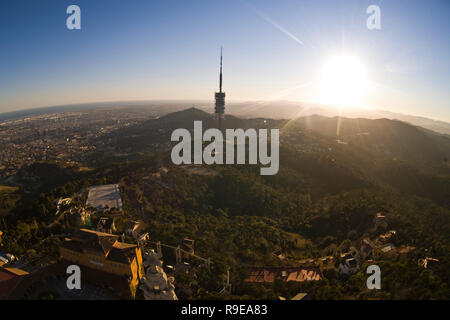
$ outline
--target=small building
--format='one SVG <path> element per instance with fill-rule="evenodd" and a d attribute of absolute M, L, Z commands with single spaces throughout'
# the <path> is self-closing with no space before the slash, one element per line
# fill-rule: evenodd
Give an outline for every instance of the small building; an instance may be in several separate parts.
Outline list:
<path fill-rule="evenodd" d="M 97 224 L 97 231 L 111 234 L 115 232 L 116 231 L 115 222 L 115 218 L 113 217 L 102 217 Z"/>
<path fill-rule="evenodd" d="M 392 240 L 395 235 L 396 235 L 396 231 L 395 230 L 391 230 L 387 232 L 386 233 L 381 235 L 377 238 L 377 242 L 380 243 L 386 243 L 391 240 Z"/>
<path fill-rule="evenodd" d="M 310 281 L 315 281 L 320 280 L 323 278 L 319 267 L 313 267 L 300 266 L 296 267 L 249 267 L 249 276 L 243 282 L 273 282 L 277 279 L 288 282 L 291 281 L 297 282 Z"/>
<path fill-rule="evenodd" d="M 395 249 L 395 246 L 391 243 L 387 243 L 389 244 L 386 244 L 381 247 L 381 251 L 384 253 L 390 252 L 391 250 Z"/>
<path fill-rule="evenodd" d="M 419 265 L 426 269 L 431 269 L 435 267 L 435 266 L 439 264 L 439 260 L 434 258 L 426 257 L 425 259 L 421 260 L 419 260 Z"/>
<path fill-rule="evenodd" d="M 365 261 L 372 258 L 376 255 L 377 247 L 371 240 L 366 238 L 366 239 L 361 240 L 360 244 L 359 245 L 359 250 L 360 259 L 361 261 Z"/>
<path fill-rule="evenodd" d="M 142 236 L 146 234 L 144 230 L 148 227 L 147 226 L 143 221 L 139 220 L 137 221 L 130 221 L 127 226 L 125 230 L 126 234 L 127 234 L 137 240 L 141 238 L 142 238 Z"/>
<path fill-rule="evenodd" d="M 342 253 L 340 257 L 341 259 L 341 261 L 348 259 L 354 258 L 351 253 L 352 252 L 344 252 L 346 253 Z"/>
<path fill-rule="evenodd" d="M 181 239 L 180 244 L 180 249 L 182 249 L 182 255 L 183 259 L 189 258 L 189 255 L 193 255 L 195 253 L 194 248 L 194 240 L 192 240 L 188 238 L 184 237 L 186 238 Z"/>
<path fill-rule="evenodd" d="M 16 260 L 16 258 L 13 254 L 9 253 L 0 253 L 0 262 L 3 262 L 5 264 L 10 263 Z"/>
<path fill-rule="evenodd" d="M 325 268 L 330 267 L 334 265 L 334 257 L 332 256 L 327 256 L 319 259 L 319 265 L 323 268 Z"/>
<path fill-rule="evenodd" d="M 284 260 L 286 258 L 284 254 L 283 254 L 281 250 L 277 250 L 272 253 L 272 254 L 277 258 L 281 260 Z"/>
<path fill-rule="evenodd" d="M 348 252 L 341 255 L 341 261 L 339 265 L 339 272 L 340 274 L 349 275 L 356 273 L 358 270 L 358 263 L 351 253 Z"/>
<path fill-rule="evenodd" d="M 70 198 L 59 198 L 56 202 L 57 212 L 58 214 L 61 208 L 61 207 L 70 205 L 72 201 L 72 199 Z"/>
<path fill-rule="evenodd" d="M 377 213 L 375 218 L 374 220 L 374 224 L 376 228 L 381 227 L 379 228 L 387 229 L 388 225 L 387 219 L 386 216 L 381 213 Z"/>

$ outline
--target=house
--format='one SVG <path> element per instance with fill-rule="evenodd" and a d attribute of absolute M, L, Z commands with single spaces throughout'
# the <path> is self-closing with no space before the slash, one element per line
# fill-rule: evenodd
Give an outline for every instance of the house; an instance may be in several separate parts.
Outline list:
<path fill-rule="evenodd" d="M 349 255 L 356 260 L 358 264 L 362 264 L 363 260 L 363 255 L 361 255 L 360 250 L 353 246 L 351 246 L 347 255 Z"/>
<path fill-rule="evenodd" d="M 389 244 L 386 244 L 381 247 L 381 251 L 384 253 L 390 252 L 391 250 L 395 249 L 395 246 L 391 243 L 387 243 Z"/>
<path fill-rule="evenodd" d="M 281 250 L 277 250 L 272 253 L 272 254 L 277 258 L 281 260 L 284 260 L 286 258 L 284 254 L 283 254 Z"/>
<path fill-rule="evenodd" d="M 421 266 L 426 269 L 431 269 L 435 267 L 435 266 L 439 264 L 439 260 L 434 258 L 426 257 L 425 259 L 421 260 L 419 260 L 419 266 Z"/>
<path fill-rule="evenodd" d="M 391 230 L 387 232 L 386 233 L 379 236 L 376 241 L 379 243 L 385 243 L 391 240 L 396 235 L 396 231 L 395 230 Z"/>
<path fill-rule="evenodd" d="M 16 258 L 13 254 L 7 253 L 0 253 L 0 262 L 4 262 L 4 264 L 6 264 L 12 262 L 16 260 Z"/>
<path fill-rule="evenodd" d="M 180 249 L 182 249 L 182 255 L 184 259 L 189 258 L 189 256 L 194 254 L 195 253 L 194 248 L 194 240 L 192 240 L 188 238 L 184 237 L 186 238 L 181 239 L 180 244 Z"/>
<path fill-rule="evenodd" d="M 327 256 L 319 259 L 319 265 L 323 268 L 325 268 L 330 267 L 334 265 L 334 257 L 332 256 Z"/>
<path fill-rule="evenodd" d="M 386 218 L 387 217 L 381 214 L 382 213 L 377 213 L 375 218 L 374 220 L 374 224 L 376 228 L 381 227 L 379 228 L 387 229 L 388 225 L 388 223 Z"/>
<path fill-rule="evenodd" d="M 15 268 L 5 268 L 0 265 L 0 300 L 16 299 L 20 297 L 17 293 L 20 289 L 21 284 L 23 280 L 28 274 L 28 272 Z"/>
<path fill-rule="evenodd" d="M 139 220 L 137 221 L 133 221 L 129 222 L 125 230 L 126 234 L 131 235 L 134 239 L 138 240 L 142 238 L 148 238 L 148 234 L 144 232 L 146 231 L 144 230 L 148 227 L 147 226 L 143 221 Z"/>
<path fill-rule="evenodd" d="M 288 282 L 291 281 L 297 282 L 310 281 L 320 280 L 323 278 L 319 267 L 313 267 L 300 266 L 296 267 L 249 267 L 249 276 L 243 282 L 273 282 L 277 279 Z"/>
<path fill-rule="evenodd" d="M 57 215 L 60 211 L 61 207 L 67 206 L 71 204 L 72 200 L 71 198 L 60 198 L 56 201 L 56 205 L 57 209 L 56 213 Z"/>
<path fill-rule="evenodd" d="M 340 274 L 349 275 L 356 273 L 358 270 L 358 263 L 351 253 L 348 252 L 341 255 L 341 261 L 339 265 L 339 272 Z"/>
<path fill-rule="evenodd" d="M 81 229 L 70 237 L 66 238 L 59 248 L 62 260 L 67 261 L 72 264 L 74 263 L 80 266 L 84 266 L 95 271 L 106 274 L 104 278 L 108 278 L 107 274 L 113 275 L 121 279 L 126 282 L 126 287 L 132 291 L 128 292 L 134 297 L 137 288 L 140 281 L 143 276 L 142 255 L 141 249 L 137 245 L 119 242 L 119 236 L 86 229 Z M 102 276 L 99 276 L 99 282 Z M 108 283 L 112 281 L 105 281 Z"/>
<path fill-rule="evenodd" d="M 360 261 L 366 261 L 366 260 L 374 257 L 375 255 L 376 257 L 377 246 L 369 239 L 363 239 L 360 244 L 359 249 Z"/>
<path fill-rule="evenodd" d="M 115 222 L 115 218 L 113 217 L 101 217 L 97 225 L 97 231 L 105 233 L 109 233 L 111 234 L 115 232 L 116 231 Z"/>

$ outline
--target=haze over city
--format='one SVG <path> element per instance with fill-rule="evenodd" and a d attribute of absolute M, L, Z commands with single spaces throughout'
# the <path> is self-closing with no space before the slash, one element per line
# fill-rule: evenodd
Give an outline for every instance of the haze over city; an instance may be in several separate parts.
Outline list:
<path fill-rule="evenodd" d="M 385 110 L 450 121 L 448 84 L 450 80 L 449 44 L 448 37 L 450 23 L 447 18 L 450 3 L 443 1 L 223 1 L 133 1 L 123 7 L 123 1 L 76 1 L 81 9 L 81 30 L 67 30 L 65 22 L 70 1 L 19 1 L 3 1 L 0 7 L 0 35 L 4 44 L 0 54 L 0 112 L 45 106 L 106 101 L 168 99 L 190 100 L 194 99 L 213 100 L 211 93 L 217 89 L 218 56 L 220 47 L 224 47 L 224 70 L 228 101 L 286 100 Z M 366 8 L 373 3 L 381 8 L 381 30 L 368 30 Z"/>

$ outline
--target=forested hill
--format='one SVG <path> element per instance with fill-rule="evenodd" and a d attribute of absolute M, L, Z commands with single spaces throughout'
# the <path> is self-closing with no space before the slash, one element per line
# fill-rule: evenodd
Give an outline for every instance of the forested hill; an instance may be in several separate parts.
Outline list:
<path fill-rule="evenodd" d="M 420 165 L 429 165 L 435 167 L 445 167 L 450 156 L 450 136 L 439 134 L 429 130 L 396 120 L 382 119 L 368 120 L 370 119 L 354 119 L 334 117 L 330 118 L 319 116 L 311 116 L 297 119 L 297 120 L 290 122 L 290 130 L 299 130 L 303 129 L 310 130 L 328 137 L 339 139 L 343 144 L 348 143 L 362 148 L 375 155 L 385 156 L 389 158 L 408 161 Z"/>

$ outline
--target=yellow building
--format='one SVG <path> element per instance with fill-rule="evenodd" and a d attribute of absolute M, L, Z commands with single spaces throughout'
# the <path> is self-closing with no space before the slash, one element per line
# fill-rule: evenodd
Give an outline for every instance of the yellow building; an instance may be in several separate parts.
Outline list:
<path fill-rule="evenodd" d="M 144 274 L 142 262 L 142 254 L 141 250 L 137 245 L 124 243 L 118 241 L 119 236 L 85 229 L 81 229 L 64 241 L 60 247 L 60 254 L 62 259 L 69 261 L 75 264 L 119 276 L 124 276 L 127 280 L 133 297 L 134 296 L 140 280 Z"/>

